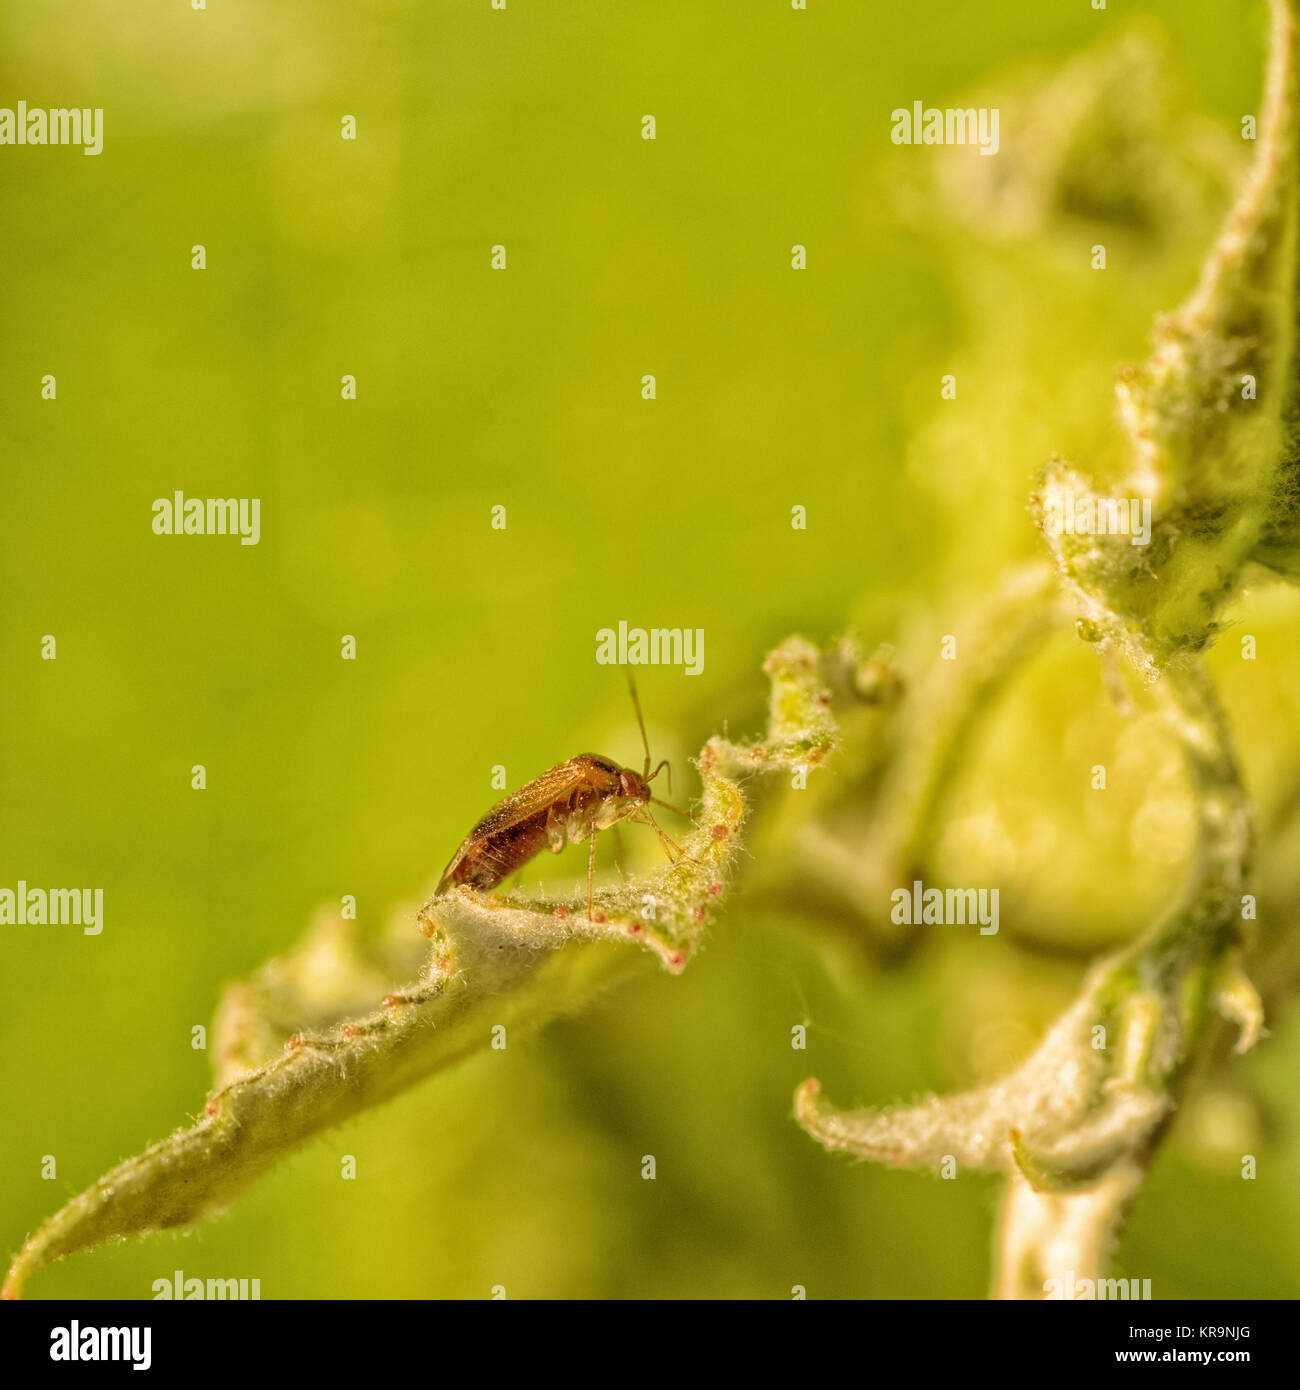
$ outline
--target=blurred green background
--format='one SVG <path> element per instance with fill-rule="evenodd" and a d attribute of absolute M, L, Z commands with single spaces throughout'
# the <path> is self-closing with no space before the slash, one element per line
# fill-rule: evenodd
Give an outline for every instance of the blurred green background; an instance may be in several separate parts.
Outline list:
<path fill-rule="evenodd" d="M 1023 507 L 1033 473 L 1052 448 L 1101 468 L 1114 443 L 1113 368 L 1143 354 L 1152 315 L 1187 293 L 1239 166 L 1238 119 L 1258 107 L 1263 9 L 1217 0 L 1047 7 L 1024 0 L 887 5 L 837 0 L 705 0 L 340 3 L 32 3 L 0 14 L 0 104 L 105 107 L 105 151 L 0 148 L 0 498 L 0 885 L 103 886 L 105 930 L 0 927 L 0 1245 L 8 1252 L 69 1196 L 200 1109 L 209 1071 L 189 1032 L 210 1019 L 220 985 L 291 945 L 318 907 L 355 893 L 368 928 L 427 885 L 490 802 L 493 764 L 515 785 L 584 748 L 637 762 L 640 748 L 619 672 L 594 664 L 595 629 L 618 624 L 704 628 L 705 673 L 650 669 L 640 682 L 655 751 L 683 762 L 712 731 L 757 729 L 765 648 L 794 629 L 823 640 L 855 621 L 873 644 L 918 611 L 949 632 L 971 599 L 1039 545 Z M 876 1104 L 970 1084 L 1025 1051 L 1078 984 L 1084 958 L 1028 956 L 1006 939 L 945 941 L 889 972 L 803 911 L 751 901 L 720 918 L 701 957 L 677 980 L 653 966 L 579 1016 L 471 1060 L 303 1150 L 214 1223 L 80 1255 L 37 1278 L 31 1295 L 148 1297 L 158 1277 L 260 1277 L 263 1297 L 616 1297 L 983 1296 L 999 1182 L 887 1172 L 824 1155 L 790 1120 L 792 1086 L 815 1073 L 837 1100 Z M 1066 209 L 1029 235 L 980 240 L 951 199 L 905 207 L 897 192 L 941 152 L 890 145 L 891 109 L 1004 91 L 1117 34 L 1136 13 L 1164 43 L 1175 78 L 1170 130 L 1204 115 L 1231 153 L 1191 216 L 1137 215 L 1122 201 Z M 960 829 L 990 806 L 1047 836 L 1009 866 L 1040 885 L 1040 927 L 1094 945 L 1128 936 L 1174 891 L 1181 871 L 1178 797 L 1160 781 L 1169 750 L 1135 739 L 1103 694 L 1093 655 L 1067 639 L 1048 652 L 991 728 L 952 809 L 949 863 L 988 850 Z M 1283 1013 L 1257 1054 L 1224 1070 L 1170 1136 L 1129 1226 L 1116 1272 L 1151 1278 L 1156 1296 L 1300 1296 L 1300 1029 Z M 1277 801 L 1297 763 L 1297 603 L 1263 592 L 1244 609 L 1262 650 L 1255 668 L 1215 653 L 1254 791 Z M 189 496 L 261 497 L 262 543 L 155 537 L 150 504 L 180 488 Z M 1099 811 L 1077 769 L 1127 747 L 1134 774 Z M 1004 127 L 997 177 L 1024 167 L 1036 132 Z M 1242 1144 L 1261 1155 L 1257 1181 L 1238 1178 Z M 1106 275 L 1087 265 L 1096 241 L 1111 249 Z M 958 400 L 939 402 L 942 373 L 958 374 Z"/>

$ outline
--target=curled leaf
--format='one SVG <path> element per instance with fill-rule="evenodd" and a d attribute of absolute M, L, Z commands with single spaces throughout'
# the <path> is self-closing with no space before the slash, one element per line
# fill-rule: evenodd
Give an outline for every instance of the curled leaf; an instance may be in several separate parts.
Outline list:
<path fill-rule="evenodd" d="M 997 159 L 968 159 L 961 147 L 940 147 L 919 177 L 935 187 L 916 190 L 905 184 L 905 203 L 914 204 L 918 220 L 932 221 L 934 195 L 943 202 L 946 221 L 966 235 L 1030 245 L 1063 230 L 1074 247 L 1081 224 L 1147 237 L 1155 249 L 1204 220 L 1227 194 L 1239 147 L 1217 124 L 1188 115 L 1172 75 L 1167 38 L 1156 28 L 1130 24 L 1052 70 L 1000 77 L 995 88 L 973 93 L 955 105 L 1000 110 L 1000 139 Z"/>
<path fill-rule="evenodd" d="M 949 1155 L 965 1168 L 1002 1171 L 1012 1175 L 1007 1202 L 1016 1205 L 1015 1249 L 1003 1253 L 1017 1268 L 1032 1257 L 1033 1269 L 1051 1268 L 1050 1246 L 1070 1232 L 1069 1248 L 1107 1249 L 1114 1229 L 1088 1232 L 1082 1213 L 1114 1223 L 1135 1191 L 1147 1157 L 1172 1113 L 1202 1029 L 1214 966 L 1230 943 L 1253 845 L 1251 817 L 1213 689 L 1201 668 L 1184 663 L 1172 668 L 1156 686 L 1164 719 L 1182 746 L 1198 817 L 1198 858 L 1179 905 L 1130 946 L 1092 967 L 1078 997 L 1024 1062 L 997 1080 L 969 1091 L 879 1109 L 841 1110 L 828 1103 L 812 1079 L 796 1091 L 795 1119 L 822 1146 L 903 1167 L 937 1170 Z M 1037 1230 L 1038 1253 L 1031 1252 L 1029 1230 Z"/>
<path fill-rule="evenodd" d="M 1238 951 L 1232 951 L 1225 957 L 1220 969 L 1218 980 L 1217 1004 L 1223 1016 L 1238 1024 L 1240 1031 L 1235 1050 L 1239 1055 L 1250 1051 L 1264 1032 L 1264 1008 L 1258 992 L 1245 971 Z"/>
<path fill-rule="evenodd" d="M 1178 653 L 1200 652 L 1220 631 L 1222 610 L 1238 590 L 1249 561 L 1299 571 L 1296 357 L 1294 309 L 1300 181 L 1297 177 L 1296 95 L 1297 31 L 1295 0 L 1273 0 L 1273 36 L 1264 113 L 1253 167 L 1185 306 L 1158 321 L 1152 355 L 1142 367 L 1124 370 L 1117 386 L 1121 414 L 1130 442 L 1130 466 L 1115 486 L 1101 490 L 1064 459 L 1048 463 L 1031 503 L 1088 628 L 1119 646 L 1150 679 Z"/>
<path fill-rule="evenodd" d="M 740 774 L 819 765 L 837 737 L 815 647 L 794 637 L 775 649 L 765 665 L 771 681 L 771 727 L 767 739 L 742 745 L 711 738 L 697 760 L 703 786 L 694 829 L 682 842 L 684 854 L 671 864 L 620 888 L 597 893 L 592 921 L 586 919 L 586 895 L 565 902 L 463 890 L 429 899 L 418 913 L 420 935 L 410 929 L 368 954 L 350 923 L 319 920 L 296 949 L 225 993 L 216 1022 L 217 1084 L 197 1122 L 121 1164 L 59 1211 L 27 1241 L 10 1268 L 2 1296 L 18 1297 L 28 1278 L 51 1261 L 110 1239 L 187 1225 L 219 1209 L 309 1137 L 364 1111 L 487 1043 L 494 1025 L 535 1025 L 573 1009 L 635 958 L 616 945 L 639 944 L 673 973 L 684 968 L 739 865 L 746 805 Z M 388 985 L 398 970 L 415 970 L 419 935 L 424 937 L 422 968 L 405 986 Z"/>
<path fill-rule="evenodd" d="M 937 1170 L 948 1155 L 964 1168 L 987 1171 L 1010 1171 L 1016 1161 L 1015 1151 L 1041 1150 L 1064 1173 L 1077 1159 L 1087 1165 L 1110 1137 L 1121 1141 L 1135 1112 L 1106 1093 L 1106 1081 L 1116 1073 L 1115 1056 L 1091 1045 L 1093 1027 L 1108 1014 L 1107 999 L 1114 989 L 1115 961 L 1096 968 L 1080 999 L 1055 1024 L 1032 1055 L 1016 1069 L 991 1084 L 949 1096 L 935 1096 L 912 1104 L 851 1111 L 837 1110 L 822 1097 L 817 1082 L 808 1080 L 796 1093 L 796 1119 L 810 1135 L 828 1149 L 843 1150 L 898 1167 Z"/>

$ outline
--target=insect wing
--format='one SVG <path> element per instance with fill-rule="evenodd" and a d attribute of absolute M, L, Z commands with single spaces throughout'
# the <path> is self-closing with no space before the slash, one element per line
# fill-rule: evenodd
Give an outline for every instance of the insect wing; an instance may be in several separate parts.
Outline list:
<path fill-rule="evenodd" d="M 557 801 L 566 800 L 580 788 L 604 781 L 611 773 L 617 780 L 617 768 L 594 755 L 584 754 L 557 765 L 503 800 L 486 813 L 470 832 L 443 873 L 436 891 L 440 893 L 448 886 L 456 869 L 472 846 L 546 810 Z"/>

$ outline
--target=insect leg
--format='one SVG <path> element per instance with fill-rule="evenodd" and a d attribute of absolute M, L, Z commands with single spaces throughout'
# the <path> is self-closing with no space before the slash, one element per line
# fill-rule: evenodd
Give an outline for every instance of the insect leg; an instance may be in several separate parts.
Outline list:
<path fill-rule="evenodd" d="M 675 851 L 677 858 L 685 858 L 694 863 L 698 862 L 686 853 L 683 848 L 670 838 L 662 829 L 646 807 L 641 807 L 634 818 L 648 824 L 654 829 L 666 851 Z M 673 854 L 669 853 L 668 857 L 672 862 Z"/>
<path fill-rule="evenodd" d="M 614 823 L 610 828 L 611 832 L 616 864 L 622 878 L 626 883 L 627 875 L 623 843 L 618 824 Z"/>
<path fill-rule="evenodd" d="M 560 853 L 566 845 L 566 823 L 569 812 L 568 804 L 556 802 L 551 804 L 547 811 L 545 826 L 549 848 L 555 853 Z"/>
<path fill-rule="evenodd" d="M 590 832 L 589 860 L 588 869 L 588 923 L 594 923 L 594 877 L 596 838 L 594 823 Z"/>
<path fill-rule="evenodd" d="M 653 804 L 663 807 L 688 820 L 697 828 L 699 828 L 698 822 L 687 812 L 665 801 L 656 797 L 651 797 Z"/>

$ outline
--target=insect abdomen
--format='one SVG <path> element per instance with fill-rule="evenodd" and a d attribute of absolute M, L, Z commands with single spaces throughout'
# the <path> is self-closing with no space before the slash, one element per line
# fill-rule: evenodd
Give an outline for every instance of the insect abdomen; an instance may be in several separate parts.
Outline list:
<path fill-rule="evenodd" d="M 458 885 L 466 884 L 478 890 L 490 889 L 528 862 L 547 845 L 547 812 L 542 809 L 505 827 L 468 842 L 445 875 L 439 889 L 450 883 Z"/>

